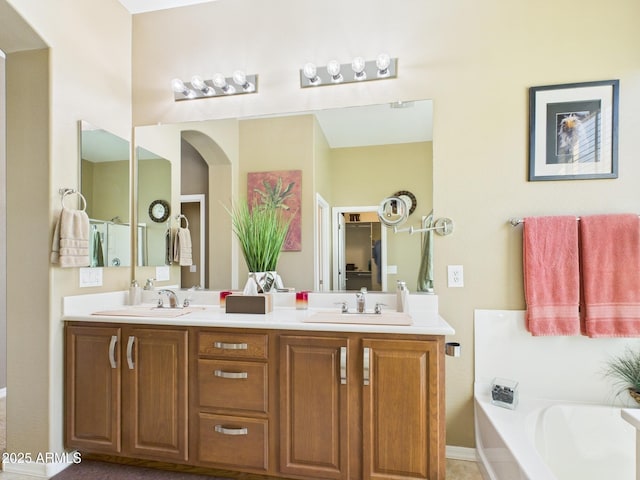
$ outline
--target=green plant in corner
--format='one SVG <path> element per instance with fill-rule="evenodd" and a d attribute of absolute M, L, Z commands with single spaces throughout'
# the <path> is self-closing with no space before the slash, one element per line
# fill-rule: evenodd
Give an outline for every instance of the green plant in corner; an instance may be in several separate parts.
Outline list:
<path fill-rule="evenodd" d="M 261 205 L 258 209 L 255 203 L 251 209 L 247 202 L 241 202 L 233 207 L 229 212 L 231 216 L 233 230 L 240 243 L 241 249 L 250 272 L 262 272 L 275 271 L 281 250 L 287 234 L 291 217 L 285 217 L 280 209 Z"/>
<path fill-rule="evenodd" d="M 628 347 L 624 353 L 618 356 L 611 358 L 608 363 L 605 375 L 614 379 L 615 383 L 619 388 L 617 395 L 627 390 L 635 401 L 640 403 L 640 351 L 635 351 Z"/>

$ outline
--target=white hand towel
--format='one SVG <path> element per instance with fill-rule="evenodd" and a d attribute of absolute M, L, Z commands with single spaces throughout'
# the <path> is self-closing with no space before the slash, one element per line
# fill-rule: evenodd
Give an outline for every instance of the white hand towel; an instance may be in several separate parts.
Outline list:
<path fill-rule="evenodd" d="M 86 267 L 90 265 L 89 246 L 90 230 L 89 223 L 89 219 L 85 211 L 81 210 L 70 210 L 63 207 L 54 232 L 54 236 L 52 245 L 51 262 L 59 265 L 62 267 Z"/>
<path fill-rule="evenodd" d="M 192 265 L 192 243 L 189 229 L 180 227 L 177 231 L 174 243 L 174 260 L 181 266 L 188 266 Z"/>

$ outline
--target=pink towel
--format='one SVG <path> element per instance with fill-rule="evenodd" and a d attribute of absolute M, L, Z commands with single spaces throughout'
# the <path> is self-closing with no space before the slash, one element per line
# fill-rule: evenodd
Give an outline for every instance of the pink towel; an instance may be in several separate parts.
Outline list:
<path fill-rule="evenodd" d="M 551 217 L 529 217 L 524 219 L 523 246 L 524 276 L 525 297 L 527 309 L 526 314 L 527 328 L 534 336 L 551 335 L 580 335 L 580 287 L 578 241 L 578 223 L 575 216 L 553 216 Z"/>
<path fill-rule="evenodd" d="M 583 333 L 591 337 L 631 337 L 640 336 L 640 220 L 637 214 L 618 214 L 614 215 L 598 215 L 582 217 L 580 221 L 581 251 L 583 278 L 583 290 L 585 310 Z"/>

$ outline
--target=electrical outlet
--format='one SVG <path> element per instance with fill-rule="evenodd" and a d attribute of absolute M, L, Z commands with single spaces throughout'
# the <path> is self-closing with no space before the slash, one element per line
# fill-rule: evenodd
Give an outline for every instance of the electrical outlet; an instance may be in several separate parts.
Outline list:
<path fill-rule="evenodd" d="M 463 265 L 448 265 L 448 287 L 464 287 L 463 269 Z"/>

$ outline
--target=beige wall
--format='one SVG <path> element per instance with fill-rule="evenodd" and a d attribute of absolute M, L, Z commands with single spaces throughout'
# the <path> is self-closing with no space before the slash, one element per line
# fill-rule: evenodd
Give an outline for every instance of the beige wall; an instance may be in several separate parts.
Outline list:
<path fill-rule="evenodd" d="M 279 0 L 266 4 L 257 0 L 220 1 L 134 17 L 134 122 L 142 124 L 231 117 L 425 98 L 434 100 L 434 207 L 437 216 L 451 217 L 457 226 L 453 235 L 435 238 L 435 283 L 442 315 L 458 330 L 455 339 L 463 344 L 463 357 L 447 360 L 447 444 L 473 446 L 473 312 L 475 308 L 523 308 L 520 231 L 505 224 L 510 216 L 638 210 L 640 163 L 634 159 L 640 140 L 634 133 L 640 121 L 632 106 L 638 104 L 640 93 L 640 63 L 638 57 L 640 5 L 636 0 L 588 1 L 575 5 L 546 0 L 531 2 L 453 0 L 445 3 L 408 2 L 401 8 L 391 8 L 384 2 L 326 0 L 314 3 Z M 607 79 L 621 79 L 620 138 L 620 178 L 616 180 L 528 183 L 527 178 L 527 93 L 529 86 Z M 358 54 L 372 59 L 383 50 L 400 59 L 397 80 L 300 90 L 297 71 L 308 61 L 324 64 L 334 57 L 345 63 Z M 171 102 L 168 86 L 170 79 L 215 71 L 229 73 L 238 67 L 260 75 L 259 93 L 243 98 Z M 465 288 L 447 289 L 446 271 L 449 264 L 464 265 Z M 251 33 L 238 37 L 237 31 Z"/>
<path fill-rule="evenodd" d="M 79 292 L 77 270 L 49 269 L 46 251 L 59 201 L 57 188 L 77 185 L 77 120 L 85 119 L 128 139 L 130 120 L 129 85 L 133 84 L 133 121 L 138 125 L 285 112 L 423 98 L 434 99 L 434 204 L 437 214 L 454 218 L 457 230 L 449 237 L 436 237 L 436 285 L 442 315 L 458 330 L 455 339 L 463 344 L 463 357 L 447 360 L 447 444 L 473 446 L 473 309 L 478 308 L 523 308 L 520 231 L 505 224 L 510 216 L 563 213 L 638 212 L 640 164 L 635 157 L 640 147 L 640 120 L 634 106 L 640 104 L 640 63 L 638 59 L 640 4 L 635 0 L 587 1 L 578 5 L 547 0 L 532 2 L 452 0 L 444 3 L 413 1 L 391 9 L 386 2 L 325 0 L 320 2 L 225 0 L 133 17 L 133 48 L 131 49 L 131 18 L 116 0 L 43 2 L 36 0 L 9 0 L 50 47 L 49 72 L 38 67 L 30 94 L 52 108 L 45 113 L 39 103 L 27 129 L 8 132 L 8 147 L 26 131 L 39 132 L 35 158 L 20 151 L 17 160 L 25 162 L 18 172 L 6 172 L 10 182 L 23 180 L 22 191 L 6 192 L 15 203 L 28 191 L 34 207 L 8 218 L 16 251 L 8 269 L 15 297 L 8 299 L 8 333 L 12 350 L 8 354 L 9 451 L 62 450 L 62 339 L 59 321 L 61 296 Z M 621 79 L 620 138 L 620 179 L 614 180 L 527 183 L 527 90 L 530 86 L 604 79 Z M 370 59 L 383 50 L 400 59 L 398 80 L 300 90 L 297 71 L 307 60 L 323 64 L 334 57 L 346 62 L 359 53 Z M 238 67 L 260 75 L 260 93 L 241 97 L 173 103 L 169 80 L 220 70 L 228 74 Z M 446 289 L 446 265 L 464 264 L 465 288 Z M 129 279 L 107 270 L 105 289 L 125 289 Z M 22 246 L 15 243 L 18 234 L 39 229 Z M 45 306 L 33 301 L 34 293 L 49 301 Z M 8 95 L 21 96 L 8 85 Z M 7 76 L 12 77 L 9 54 Z M 29 267 L 19 259 L 29 256 Z"/>
<path fill-rule="evenodd" d="M 0 47 L 7 51 L 7 172 L 8 248 L 7 333 L 8 338 L 7 361 L 7 450 L 17 452 L 63 451 L 63 361 L 62 325 L 60 321 L 62 297 L 69 294 L 124 289 L 129 284 L 129 269 L 105 269 L 103 288 L 78 289 L 78 269 L 52 268 L 49 263 L 49 253 L 54 223 L 60 208 L 59 187 L 78 188 L 78 120 L 85 120 L 109 130 L 124 138 L 130 138 L 131 114 L 131 17 L 117 1 L 62 2 L 44 2 L 29 0 L 0 0 L 0 11 L 11 10 L 14 15 L 0 17 Z M 20 41 L 33 29 L 49 48 L 40 50 L 19 51 L 39 43 L 31 39 L 27 42 Z M 25 21 L 14 13 L 9 3 Z"/>
<path fill-rule="evenodd" d="M 0 186 L 0 281 L 0 305 L 6 305 L 6 287 L 7 283 L 6 254 L 6 189 Z M 6 145 L 5 84 L 5 55 L 0 50 L 0 145 Z M 0 388 L 5 388 L 7 371 L 6 366 L 6 347 L 7 343 L 6 330 L 6 308 L 2 308 L 0 314 Z M 0 178 L 6 179 L 6 148 L 0 148 Z"/>

